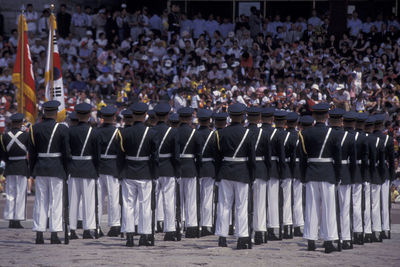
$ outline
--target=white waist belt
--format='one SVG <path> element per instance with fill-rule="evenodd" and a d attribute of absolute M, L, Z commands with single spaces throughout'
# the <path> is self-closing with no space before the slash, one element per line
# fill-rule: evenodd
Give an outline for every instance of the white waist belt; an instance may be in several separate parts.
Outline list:
<path fill-rule="evenodd" d="M 349 161 L 347 160 L 343 160 L 342 159 L 341 164 L 349 164 Z"/>
<path fill-rule="evenodd" d="M 27 156 L 13 156 L 15 157 L 12 156 L 8 158 L 10 161 L 24 160 L 27 159 Z"/>
<path fill-rule="evenodd" d="M 168 158 L 172 157 L 172 154 L 170 153 L 166 153 L 168 154 L 159 154 L 159 158 Z"/>
<path fill-rule="evenodd" d="M 146 161 L 150 160 L 150 157 L 146 156 L 142 157 L 127 156 L 125 157 L 127 160 L 136 161 Z"/>
<path fill-rule="evenodd" d="M 237 158 L 229 157 L 225 157 L 224 156 L 223 161 L 234 162 L 244 162 L 248 161 L 248 157 L 235 157 Z"/>
<path fill-rule="evenodd" d="M 289 158 L 285 158 L 285 162 L 290 162 L 292 160 Z"/>
<path fill-rule="evenodd" d="M 308 162 L 317 163 L 332 163 L 333 161 L 333 159 L 331 158 L 310 158 L 309 157 Z"/>
<path fill-rule="evenodd" d="M 60 153 L 38 153 L 38 157 L 45 158 L 53 158 L 60 157 L 63 155 Z"/>
<path fill-rule="evenodd" d="M 92 160 L 92 156 L 72 156 L 72 159 L 75 160 Z"/>
<path fill-rule="evenodd" d="M 212 158 L 202 158 L 202 162 L 210 162 L 215 160 Z"/>
<path fill-rule="evenodd" d="M 117 155 L 109 155 L 101 154 L 101 159 L 116 159 L 117 157 Z"/>
<path fill-rule="evenodd" d="M 357 160 L 356 163 L 358 164 L 362 164 L 362 160 Z"/>
<path fill-rule="evenodd" d="M 254 159 L 257 161 L 264 161 L 265 157 L 263 156 L 259 156 Z"/>
<path fill-rule="evenodd" d="M 296 158 L 295 161 L 295 162 L 299 162 L 300 160 L 300 158 Z"/>
<path fill-rule="evenodd" d="M 271 160 L 275 160 L 278 161 L 280 159 L 276 156 L 271 156 Z"/>
<path fill-rule="evenodd" d="M 193 158 L 194 158 L 194 154 L 180 154 L 180 158 L 188 159 Z"/>

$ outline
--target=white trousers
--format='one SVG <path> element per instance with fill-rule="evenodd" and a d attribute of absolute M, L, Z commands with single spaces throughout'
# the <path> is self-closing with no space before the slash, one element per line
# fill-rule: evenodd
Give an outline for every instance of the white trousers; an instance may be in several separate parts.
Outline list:
<path fill-rule="evenodd" d="M 6 178 L 6 186 L 5 190 L 6 196 L 6 203 L 4 211 L 4 220 L 26 220 L 26 205 L 27 183 L 27 177 L 19 175 L 8 175 Z"/>
<path fill-rule="evenodd" d="M 382 230 L 384 231 L 388 231 L 390 230 L 389 213 L 389 208 L 390 202 L 389 204 L 390 186 L 390 180 L 385 180 L 385 181 L 381 186 L 381 193 L 382 213 Z"/>
<path fill-rule="evenodd" d="M 297 227 L 304 226 L 303 207 L 303 183 L 298 179 L 293 179 L 293 223 L 294 227 Z"/>
<path fill-rule="evenodd" d="M 158 182 L 159 182 L 160 190 L 163 196 L 163 202 L 161 208 L 163 209 L 164 219 L 164 232 L 174 232 L 176 229 L 175 222 L 176 218 L 176 214 L 175 209 L 176 209 L 175 194 L 175 190 L 176 182 L 174 177 L 159 177 Z"/>
<path fill-rule="evenodd" d="M 254 208 L 253 219 L 253 225 L 254 231 L 264 231 L 264 233 L 267 229 L 266 222 L 267 214 L 266 207 L 266 203 L 267 181 L 262 179 L 255 179 L 254 183 L 253 184 L 253 204 Z"/>
<path fill-rule="evenodd" d="M 338 189 L 339 195 L 340 216 L 341 234 L 341 239 L 345 241 L 347 241 L 351 240 L 350 223 L 351 218 L 350 217 L 351 194 L 351 185 L 340 185 Z"/>
<path fill-rule="evenodd" d="M 164 219 L 163 199 L 164 198 L 163 195 L 161 188 L 160 182 L 157 179 L 156 184 L 156 220 L 159 221 L 163 221 Z"/>
<path fill-rule="evenodd" d="M 59 178 L 55 177 L 49 177 L 37 176 L 35 180 L 35 198 L 33 214 L 33 231 L 46 232 L 47 220 L 49 216 L 49 228 L 50 232 L 58 232 L 63 231 L 62 218 L 63 210 L 62 212 L 63 204 L 63 180 Z"/>
<path fill-rule="evenodd" d="M 364 182 L 364 198 L 365 202 L 364 213 L 364 233 L 366 234 L 370 234 L 372 233 L 371 226 L 371 184 L 368 182 Z"/>
<path fill-rule="evenodd" d="M 68 182 L 69 192 L 69 205 L 70 225 L 70 229 L 75 230 L 77 229 L 77 223 L 79 211 L 80 200 L 82 200 L 82 222 L 84 230 L 91 230 L 96 229 L 95 210 L 95 185 L 96 179 L 78 178 L 71 177 Z"/>
<path fill-rule="evenodd" d="M 274 178 L 270 178 L 270 179 L 267 184 L 268 209 L 268 214 L 267 212 L 268 220 L 267 227 L 270 228 L 279 228 L 279 179 Z"/>
<path fill-rule="evenodd" d="M 200 215 L 201 223 L 200 221 L 201 226 L 208 227 L 212 227 L 213 223 L 213 195 L 214 183 L 214 179 L 210 177 L 202 177 L 204 178 L 200 178 Z"/>
<path fill-rule="evenodd" d="M 119 191 L 120 185 L 118 179 L 110 175 L 106 175 L 100 174 L 98 181 L 98 205 L 99 203 L 98 210 L 99 218 L 102 218 L 103 210 L 103 205 L 106 195 L 108 196 L 108 204 L 107 208 L 108 216 L 108 226 L 112 227 L 113 226 L 120 226 L 120 221 L 121 211 L 120 213 L 121 208 L 119 202 Z"/>
<path fill-rule="evenodd" d="M 231 212 L 230 211 L 235 199 L 235 237 L 249 237 L 248 224 L 248 191 L 249 185 L 245 183 L 222 179 L 219 184 L 219 188 L 218 203 L 217 212 L 216 235 L 219 236 L 228 237 L 229 229 L 229 224 Z"/>
<path fill-rule="evenodd" d="M 320 238 L 327 241 L 337 240 L 338 238 L 336 215 L 335 186 L 336 185 L 326 182 L 319 182 L 311 181 L 306 184 L 306 204 L 305 215 L 304 238 L 311 240 L 318 240 L 318 225 L 320 225 Z"/>
<path fill-rule="evenodd" d="M 353 232 L 358 233 L 362 233 L 363 231 L 362 218 L 362 184 L 358 183 L 352 185 L 352 191 L 353 211 Z"/>
<path fill-rule="evenodd" d="M 381 185 L 373 184 L 371 184 L 371 210 L 372 230 L 374 232 L 380 232 L 382 231 L 381 218 L 381 206 L 380 208 L 381 200 Z"/>
<path fill-rule="evenodd" d="M 283 222 L 282 220 L 283 225 L 291 225 L 293 224 L 292 215 L 292 211 L 291 207 L 292 203 L 291 199 L 292 197 L 292 180 L 291 178 L 287 178 L 282 181 L 281 185 L 283 194 L 283 201 L 282 206 L 283 204 L 283 211 L 282 209 L 283 215 Z"/>
<path fill-rule="evenodd" d="M 183 207 L 185 216 L 185 226 L 188 227 L 196 227 L 198 226 L 197 209 L 197 189 L 196 178 L 181 178 L 180 181 L 181 181 L 181 185 L 183 190 L 181 192 L 181 207 Z"/>
<path fill-rule="evenodd" d="M 151 234 L 151 223 L 152 217 L 151 204 L 151 200 L 152 180 L 142 180 L 122 179 L 122 190 L 123 208 L 122 217 L 123 219 L 122 224 L 121 231 L 128 233 L 135 232 L 135 223 L 136 219 L 135 210 L 137 209 L 136 205 L 137 201 L 139 205 L 138 216 L 137 220 L 138 222 L 138 230 L 139 234 Z"/>

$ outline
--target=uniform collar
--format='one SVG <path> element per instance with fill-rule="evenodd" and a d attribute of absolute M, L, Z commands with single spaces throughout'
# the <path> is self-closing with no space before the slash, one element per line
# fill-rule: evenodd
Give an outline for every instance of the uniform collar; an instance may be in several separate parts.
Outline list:
<path fill-rule="evenodd" d="M 200 125 L 199 130 L 208 129 L 210 128 L 207 126 L 201 126 Z"/>
<path fill-rule="evenodd" d="M 135 121 L 134 124 L 135 126 L 139 125 L 143 125 L 145 123 L 140 121 Z"/>
<path fill-rule="evenodd" d="M 257 129 L 258 128 L 257 124 L 252 123 L 248 125 L 248 128 L 251 129 Z"/>
<path fill-rule="evenodd" d="M 315 127 L 325 127 L 326 126 L 325 123 L 320 122 L 316 122 L 314 126 Z"/>
<path fill-rule="evenodd" d="M 109 123 L 103 123 L 102 126 L 104 128 L 108 128 L 113 126 L 113 124 Z"/>

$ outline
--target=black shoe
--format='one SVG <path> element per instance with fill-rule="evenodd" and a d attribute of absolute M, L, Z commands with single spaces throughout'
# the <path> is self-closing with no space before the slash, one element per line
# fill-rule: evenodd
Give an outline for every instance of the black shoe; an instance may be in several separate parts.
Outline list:
<path fill-rule="evenodd" d="M 263 242 L 263 233 L 258 231 L 256 231 L 254 237 L 254 244 L 257 245 L 261 245 Z"/>
<path fill-rule="evenodd" d="M 126 234 L 127 238 L 126 246 L 129 247 L 133 247 L 134 245 L 134 240 L 133 235 L 135 234 L 131 233 L 128 233 Z"/>
<path fill-rule="evenodd" d="M 338 250 L 334 247 L 334 246 L 332 242 L 333 241 L 328 241 L 324 242 L 325 244 L 325 253 L 329 254 L 330 253 Z"/>
<path fill-rule="evenodd" d="M 91 235 L 90 230 L 84 230 L 83 233 L 83 239 L 93 239 L 95 238 Z"/>
<path fill-rule="evenodd" d="M 294 227 L 294 236 L 297 237 L 303 237 L 303 233 L 301 232 L 301 228 L 299 227 Z"/>
<path fill-rule="evenodd" d="M 14 227 L 14 222 L 15 221 L 11 220 L 10 219 L 8 228 L 12 229 L 16 227 Z"/>
<path fill-rule="evenodd" d="M 185 235 L 185 238 L 197 238 L 198 236 L 198 231 L 199 231 L 198 227 L 187 227 Z"/>
<path fill-rule="evenodd" d="M 234 235 L 234 228 L 232 224 L 231 226 L 230 224 L 229 229 L 228 235 Z"/>
<path fill-rule="evenodd" d="M 43 233 L 44 232 L 36 232 L 36 237 L 35 244 L 44 244 Z"/>
<path fill-rule="evenodd" d="M 364 243 L 372 243 L 372 234 L 365 234 L 364 241 Z"/>
<path fill-rule="evenodd" d="M 381 239 L 388 239 L 388 236 L 386 235 L 386 231 L 382 231 L 380 234 Z"/>
<path fill-rule="evenodd" d="M 148 245 L 146 246 L 154 246 L 155 238 L 153 234 L 149 234 L 151 235 L 147 235 Z"/>
<path fill-rule="evenodd" d="M 242 238 L 238 238 L 237 245 L 237 249 L 247 249 L 248 247 L 248 238 L 246 238 L 240 237 Z"/>
<path fill-rule="evenodd" d="M 268 235 L 268 240 L 272 241 L 276 241 L 280 240 L 279 237 L 278 238 L 274 232 L 274 229 L 273 228 L 269 228 L 267 229 Z"/>
<path fill-rule="evenodd" d="M 315 242 L 314 240 L 308 240 L 308 245 L 307 250 L 310 251 L 315 251 L 316 247 Z"/>
<path fill-rule="evenodd" d="M 147 235 L 141 234 L 140 237 L 139 242 L 139 246 L 149 246 L 151 245 L 148 240 L 147 237 Z"/>
<path fill-rule="evenodd" d="M 138 232 L 138 225 L 135 225 L 135 229 L 134 236 L 139 235 Z"/>
<path fill-rule="evenodd" d="M 61 242 L 58 237 L 57 234 L 57 232 L 52 232 L 51 235 L 51 244 L 61 244 Z"/>
<path fill-rule="evenodd" d="M 358 245 L 364 245 L 364 234 L 363 233 L 359 233 L 358 240 Z"/>
<path fill-rule="evenodd" d="M 69 239 L 72 240 L 79 239 L 78 235 L 77 235 L 75 230 L 70 230 L 70 235 Z"/>
<path fill-rule="evenodd" d="M 345 250 L 353 249 L 353 247 L 351 241 L 343 241 L 342 245 L 342 249 Z"/>
<path fill-rule="evenodd" d="M 14 226 L 13 224 L 14 228 L 18 229 L 22 229 L 25 228 L 21 225 L 20 221 L 14 221 Z"/>
<path fill-rule="evenodd" d="M 372 235 L 371 241 L 374 242 L 382 242 L 382 238 L 380 237 L 380 233 L 376 232 L 375 231 Z"/>
<path fill-rule="evenodd" d="M 359 233 L 353 233 L 353 242 L 354 244 L 358 244 L 359 242 Z"/>
<path fill-rule="evenodd" d="M 218 244 L 219 247 L 227 247 L 227 244 L 226 237 L 219 237 Z"/>
<path fill-rule="evenodd" d="M 120 234 L 120 230 L 118 226 L 112 226 L 107 234 L 108 237 L 118 237 Z"/>
<path fill-rule="evenodd" d="M 292 239 L 293 237 L 290 233 L 289 229 L 289 225 L 284 225 L 283 227 L 284 231 L 283 235 L 283 239 Z"/>
<path fill-rule="evenodd" d="M 156 233 L 162 233 L 163 231 L 163 222 L 161 221 L 157 221 L 157 226 Z"/>
<path fill-rule="evenodd" d="M 164 241 L 176 241 L 175 236 L 175 232 L 166 232 L 164 236 Z"/>
<path fill-rule="evenodd" d="M 83 229 L 83 224 L 82 220 L 78 220 L 77 223 L 77 229 Z"/>
<path fill-rule="evenodd" d="M 205 236 L 214 235 L 210 227 L 207 227 L 203 226 L 201 231 L 201 235 L 202 237 Z"/>

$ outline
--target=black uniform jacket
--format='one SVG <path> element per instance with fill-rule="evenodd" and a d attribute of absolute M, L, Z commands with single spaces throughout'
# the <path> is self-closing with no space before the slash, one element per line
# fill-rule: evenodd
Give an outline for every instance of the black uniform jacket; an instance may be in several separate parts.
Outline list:
<path fill-rule="evenodd" d="M 393 181 L 395 178 L 395 173 L 394 152 L 394 142 L 392 137 L 388 135 L 386 135 L 382 132 L 377 130 L 374 134 L 380 137 L 381 142 L 383 143 L 385 158 L 385 164 L 383 164 L 384 170 L 382 174 L 382 181 L 383 183 L 386 179 L 387 180 Z"/>
<path fill-rule="evenodd" d="M 248 134 L 243 143 L 235 158 L 242 158 L 244 161 L 236 161 L 224 160 L 233 157 L 236 150 L 245 134 L 246 130 L 240 123 L 234 123 L 221 130 L 218 130 L 218 136 L 219 138 L 218 142 L 219 156 L 222 159 L 221 166 L 218 173 L 218 178 L 223 179 L 246 183 L 250 183 L 254 180 L 255 156 L 254 146 L 251 138 L 251 134 Z"/>
<path fill-rule="evenodd" d="M 286 130 L 286 134 L 284 139 L 285 155 L 285 171 L 282 177 L 285 178 L 294 178 L 294 174 L 296 163 L 296 144 L 298 133 L 294 128 L 289 128 Z"/>
<path fill-rule="evenodd" d="M 369 156 L 369 150 L 368 139 L 365 134 L 362 130 L 358 130 L 355 134 L 356 144 L 357 162 L 354 180 L 354 183 L 361 183 L 365 182 L 368 176 L 368 170 L 369 166 L 368 162 Z"/>
<path fill-rule="evenodd" d="M 268 140 L 270 140 L 270 136 L 272 132 L 274 129 L 271 124 L 263 123 L 262 124 L 261 128 L 262 128 L 264 133 L 265 131 L 268 137 Z M 272 162 L 270 160 L 270 164 L 268 169 L 267 167 L 267 178 L 269 179 L 271 177 L 270 174 L 272 166 Z M 271 150 L 270 145 L 269 143 L 269 148 L 270 152 L 269 152 L 271 156 Z"/>
<path fill-rule="evenodd" d="M 111 124 L 103 124 L 99 129 L 98 127 L 97 132 L 100 144 L 101 153 L 99 165 L 99 174 L 111 175 L 118 178 L 119 171 L 117 163 L 117 157 L 120 152 L 121 154 L 121 148 L 120 144 L 121 140 L 121 135 L 119 131 L 116 127 Z"/>
<path fill-rule="evenodd" d="M 20 129 L 14 128 L 8 132 L 1 136 L 1 147 L 0 145 L 1 153 L 1 160 L 4 160 L 6 164 L 4 172 L 4 176 L 13 175 L 19 175 L 27 177 L 29 176 L 29 170 L 27 157 L 27 153 L 29 138 L 29 133 L 20 131 Z M 15 136 L 14 137 L 18 135 L 18 143 L 16 140 L 12 141 L 13 138 L 9 135 Z"/>
<path fill-rule="evenodd" d="M 201 153 L 202 159 L 201 161 L 197 161 L 199 177 L 210 177 L 215 178 L 216 171 L 215 170 L 215 158 L 217 150 L 216 137 L 217 139 L 215 132 L 204 126 L 200 126 L 197 132 L 199 137 L 201 141 Z M 208 138 L 208 143 L 207 141 Z"/>
<path fill-rule="evenodd" d="M 256 161 L 256 165 L 254 173 L 254 177 L 258 179 L 269 180 L 268 174 L 268 170 L 271 165 L 270 157 L 269 138 L 269 133 L 261 128 L 258 128 L 256 124 L 249 124 L 248 129 L 250 130 L 250 134 L 252 135 L 251 139 L 253 143 L 255 150 Z M 259 140 L 258 142 L 257 144 L 257 140 Z"/>
<path fill-rule="evenodd" d="M 196 165 L 196 160 L 197 162 L 201 161 L 202 138 L 195 129 L 194 129 L 189 125 L 185 123 L 181 123 L 181 124 L 178 128 L 179 143 L 180 151 L 180 177 L 187 178 L 194 177 L 198 176 Z M 194 130 L 191 140 L 187 143 L 193 131 Z M 188 144 L 185 151 L 184 151 L 186 144 Z"/>
<path fill-rule="evenodd" d="M 321 182 L 328 182 L 334 184 L 339 182 L 341 169 L 341 150 L 340 143 L 341 139 L 337 131 L 332 130 L 328 138 L 326 139 L 329 129 L 324 123 L 317 122 L 314 127 L 305 129 L 299 133 L 302 155 L 300 159 L 300 163 L 302 178 L 304 182 L 314 181 Z M 328 162 L 315 162 L 315 159 L 321 159 L 321 161 L 325 160 Z M 321 156 L 320 153 L 325 141 L 325 146 Z"/>
<path fill-rule="evenodd" d="M 348 129 L 336 128 L 335 130 L 339 132 L 339 136 L 341 139 L 342 158 L 341 179 L 341 184 L 348 185 L 354 183 L 354 180 L 356 168 L 356 154 L 355 131 L 352 129 Z M 346 134 L 347 131 L 347 136 Z"/>
<path fill-rule="evenodd" d="M 99 173 L 100 151 L 101 151 L 100 144 L 100 139 L 98 133 L 98 129 L 92 128 L 88 123 L 80 122 L 77 126 L 72 126 L 69 130 L 69 141 L 71 153 L 71 160 L 69 166 L 69 172 L 71 177 L 78 178 L 90 178 L 94 179 L 98 178 Z M 90 128 L 92 129 L 83 152 L 82 152 L 84 145 L 86 139 Z M 75 157 L 88 157 L 91 159 L 78 159 Z"/>
<path fill-rule="evenodd" d="M 40 176 L 57 177 L 67 179 L 68 162 L 70 158 L 69 135 L 69 129 L 64 124 L 58 124 L 57 128 L 54 133 L 50 148 L 49 149 L 49 144 L 53 130 L 56 124 L 55 119 L 44 119 L 44 120 L 30 127 L 30 134 L 28 150 L 31 174 L 33 177 Z M 58 154 L 59 156 L 54 156 Z"/>
<path fill-rule="evenodd" d="M 147 127 L 143 122 L 135 122 L 133 126 L 122 130 L 121 135 L 122 135 L 121 150 L 122 152 L 118 158 L 122 168 L 122 171 L 119 177 L 126 179 L 154 179 L 157 177 L 158 159 L 158 147 L 157 132 L 152 128 Z M 140 151 L 138 151 L 141 143 L 142 143 Z M 146 137 L 144 135 L 147 129 Z"/>
<path fill-rule="evenodd" d="M 272 132 L 270 136 L 271 159 L 270 178 L 283 179 L 289 177 L 289 170 L 285 161 L 286 158 L 285 151 L 284 141 L 288 133 L 282 128 L 275 128 Z"/>

